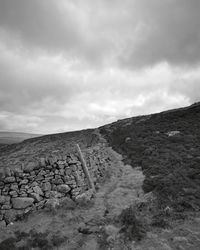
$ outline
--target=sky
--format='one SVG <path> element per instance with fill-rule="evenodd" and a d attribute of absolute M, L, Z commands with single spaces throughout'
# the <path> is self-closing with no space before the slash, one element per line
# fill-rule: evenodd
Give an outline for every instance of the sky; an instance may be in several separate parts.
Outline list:
<path fill-rule="evenodd" d="M 200 31 L 199 26 L 200 0 L 194 0 L 63 0 L 0 0 L 0 131 L 12 131 L 38 133 L 42 134 L 62 132 L 97 127 L 124 118 L 140 115 L 153 113 L 189 105 L 200 100 Z"/>

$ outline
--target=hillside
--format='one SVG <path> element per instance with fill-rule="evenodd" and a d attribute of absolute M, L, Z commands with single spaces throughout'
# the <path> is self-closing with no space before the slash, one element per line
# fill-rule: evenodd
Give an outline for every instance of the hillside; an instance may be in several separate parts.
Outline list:
<path fill-rule="evenodd" d="M 133 168 L 141 165 L 145 179 L 143 184 L 143 188 L 146 193 L 152 191 L 157 195 L 160 207 L 171 206 L 178 211 L 183 211 L 186 209 L 192 209 L 198 211 L 200 207 L 200 166 L 199 168 L 200 160 L 200 103 L 195 104 L 185 108 L 172 110 L 147 116 L 136 117 L 116 122 L 112 124 L 101 127 L 100 130 L 114 150 L 122 154 L 125 162 L 130 164 Z"/>
<path fill-rule="evenodd" d="M 20 143 L 9 145 L 5 145 L 0 148 L 0 171 L 6 168 L 6 183 L 0 172 L 1 182 L 1 195 L 8 197 L 0 200 L 0 231 L 0 250 L 40 249 L 99 250 L 126 250 L 130 249 L 145 250 L 198 250 L 200 243 L 200 145 L 200 103 L 184 108 L 171 110 L 155 114 L 124 119 L 98 128 L 43 136 L 26 140 Z M 92 195 L 82 172 L 75 147 L 77 143 L 80 145 L 96 190 Z M 13 196 L 17 199 L 36 198 L 31 207 L 27 207 L 23 210 L 16 210 L 12 202 Z M 60 194 L 60 182 L 68 187 L 68 194 Z M 49 210 L 47 205 L 49 201 L 57 202 L 57 207 Z M 80 192 L 82 184 L 86 193 L 81 193 L 82 200 L 77 199 L 76 192 Z M 83 182 L 79 185 L 78 177 L 79 173 Z M 18 218 L 17 222 L 13 219 L 17 212 Z M 68 172 L 67 176 L 63 173 L 64 169 Z M 61 197 L 54 196 L 50 198 L 52 194 L 61 196 Z M 24 167 L 19 171 L 14 169 Z M 35 165 L 38 160 L 41 164 Z M 8 182 L 14 179 L 15 183 Z"/>
<path fill-rule="evenodd" d="M 130 164 L 133 168 L 138 166 L 142 167 L 142 170 L 145 177 L 143 188 L 145 192 L 153 191 L 159 198 L 160 208 L 167 205 L 173 206 L 176 210 L 189 209 L 198 210 L 200 203 L 199 188 L 200 190 L 200 170 L 199 166 L 200 162 L 200 103 L 196 103 L 188 107 L 163 112 L 145 116 L 141 116 L 120 120 L 111 124 L 106 125 L 99 128 L 100 133 L 105 137 L 109 144 L 114 150 L 123 155 L 124 162 Z M 88 148 L 98 143 L 99 138 L 96 133 L 96 129 L 88 129 L 86 130 L 55 134 L 29 139 L 17 144 L 2 146 L 0 152 L 0 166 L 4 167 L 8 166 L 12 168 L 41 157 L 45 157 L 52 153 L 59 155 L 66 151 L 73 153 L 76 143 L 80 144 L 81 148 Z M 176 131 L 175 133 L 170 134 L 171 131 Z"/>
<path fill-rule="evenodd" d="M 24 141 L 24 140 L 40 136 L 42 135 L 28 133 L 12 132 L 0 132 L 0 145 L 3 144 L 9 144 L 18 143 Z"/>

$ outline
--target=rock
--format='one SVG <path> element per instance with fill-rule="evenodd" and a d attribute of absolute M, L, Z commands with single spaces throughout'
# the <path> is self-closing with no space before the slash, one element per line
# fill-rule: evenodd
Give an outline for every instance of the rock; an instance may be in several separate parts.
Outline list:
<path fill-rule="evenodd" d="M 4 204 L 6 205 L 2 205 L 1 209 L 4 210 L 8 210 L 12 208 L 13 207 L 9 204 Z"/>
<path fill-rule="evenodd" d="M 46 173 L 44 170 L 42 170 L 37 174 L 40 175 L 44 176 Z"/>
<path fill-rule="evenodd" d="M 53 169 L 52 168 L 52 166 L 51 165 L 47 165 L 45 168 L 49 170 Z"/>
<path fill-rule="evenodd" d="M 105 225 L 105 230 L 106 234 L 110 236 L 110 235 L 115 236 L 118 234 L 119 230 L 119 228 L 117 228 L 113 225 L 107 225 L 106 227 Z"/>
<path fill-rule="evenodd" d="M 16 220 L 17 218 L 17 216 L 20 212 L 20 214 L 23 213 L 18 211 L 20 210 L 9 209 L 11 210 L 7 210 L 4 215 L 4 218 L 7 224 L 8 224 Z"/>
<path fill-rule="evenodd" d="M 60 207 L 64 209 L 74 209 L 76 207 L 76 203 L 71 199 L 69 197 L 65 197 L 61 199 L 60 202 Z"/>
<path fill-rule="evenodd" d="M 38 182 L 34 181 L 30 186 L 30 187 L 34 187 L 39 185 Z"/>
<path fill-rule="evenodd" d="M 24 168 L 24 172 L 27 173 L 29 173 L 35 169 L 35 167 L 36 163 L 34 162 L 29 162 Z"/>
<path fill-rule="evenodd" d="M 23 172 L 21 168 L 19 167 L 15 167 L 13 171 L 15 176 L 17 177 L 18 176 L 22 174 Z"/>
<path fill-rule="evenodd" d="M 126 143 L 132 140 L 131 139 L 130 137 L 126 137 L 125 140 Z"/>
<path fill-rule="evenodd" d="M 41 167 L 45 167 L 46 165 L 46 159 L 44 158 L 40 158 L 40 165 Z"/>
<path fill-rule="evenodd" d="M 43 200 L 41 201 L 36 204 L 36 208 L 39 209 L 40 209 L 44 208 L 45 204 L 45 202 L 47 201 Z"/>
<path fill-rule="evenodd" d="M 166 133 L 169 137 L 174 136 L 180 134 L 180 131 L 170 131 Z"/>
<path fill-rule="evenodd" d="M 22 209 L 26 208 L 30 206 L 34 203 L 34 199 L 29 197 L 20 197 L 16 198 L 12 198 L 11 201 L 14 209 Z"/>
<path fill-rule="evenodd" d="M 58 185 L 57 187 L 57 191 L 61 193 L 67 194 L 71 189 L 67 184 L 61 184 L 63 185 Z"/>
<path fill-rule="evenodd" d="M 82 204 L 87 204 L 91 199 L 94 193 L 94 192 L 93 190 L 89 190 L 84 193 L 79 195 L 77 195 L 76 200 L 77 203 Z"/>
<path fill-rule="evenodd" d="M 3 181 L 5 178 L 5 173 L 4 169 L 0 168 L 0 181 Z"/>
<path fill-rule="evenodd" d="M 35 193 L 30 193 L 29 196 L 30 197 L 34 199 L 36 201 L 34 202 L 39 202 L 43 199 L 39 194 Z"/>
<path fill-rule="evenodd" d="M 73 165 L 76 166 L 77 162 L 77 160 L 69 160 L 68 163 L 69 165 Z"/>
<path fill-rule="evenodd" d="M 12 177 L 7 177 L 4 179 L 4 183 L 11 183 L 15 182 L 15 177 L 14 176 Z"/>
<path fill-rule="evenodd" d="M 70 168 L 66 168 L 65 171 L 66 176 L 67 175 L 71 175 L 72 171 L 72 169 Z"/>
<path fill-rule="evenodd" d="M 59 205 L 59 200 L 55 198 L 54 198 L 47 200 L 47 201 L 45 205 L 45 207 L 49 210 L 53 212 L 55 212 Z"/>
<path fill-rule="evenodd" d="M 11 176 L 11 172 L 10 168 L 6 167 L 5 170 L 5 175 L 6 177 L 10 177 Z"/>
<path fill-rule="evenodd" d="M 52 182 L 53 184 L 60 185 L 64 183 L 62 179 L 60 178 L 61 179 L 56 179 L 52 180 Z"/>
<path fill-rule="evenodd" d="M 188 243 L 188 239 L 185 237 L 179 236 L 177 236 L 173 238 L 173 242 L 184 243 L 184 244 Z"/>
<path fill-rule="evenodd" d="M 0 228 L 2 228 L 6 227 L 6 223 L 3 219 L 1 222 L 0 220 Z"/>
<path fill-rule="evenodd" d="M 19 183 L 20 187 L 21 185 L 25 185 L 29 182 L 28 179 L 24 179 Z"/>
<path fill-rule="evenodd" d="M 36 178 L 36 181 L 42 181 L 44 178 L 44 176 L 40 175 L 39 174 Z"/>
<path fill-rule="evenodd" d="M 6 200 L 5 196 L 0 196 L 0 205 L 1 205 L 5 204 Z"/>
<path fill-rule="evenodd" d="M 9 195 L 13 197 L 13 198 L 18 196 L 18 193 L 15 191 L 11 191 L 10 190 Z"/>
<path fill-rule="evenodd" d="M 37 194 L 43 196 L 44 194 L 40 187 L 39 186 L 35 186 L 34 188 L 33 186 L 33 191 Z"/>
<path fill-rule="evenodd" d="M 13 183 L 12 185 L 11 183 L 10 190 L 14 191 L 18 191 L 19 190 L 18 185 L 17 183 Z"/>
<path fill-rule="evenodd" d="M 48 182 L 44 183 L 43 182 L 42 189 L 42 190 L 46 192 L 46 191 L 50 191 L 51 189 L 51 184 Z"/>
<path fill-rule="evenodd" d="M 49 196 L 50 194 L 50 199 L 55 198 L 61 198 L 62 196 L 62 194 L 56 191 L 50 191 L 50 192 Z"/>

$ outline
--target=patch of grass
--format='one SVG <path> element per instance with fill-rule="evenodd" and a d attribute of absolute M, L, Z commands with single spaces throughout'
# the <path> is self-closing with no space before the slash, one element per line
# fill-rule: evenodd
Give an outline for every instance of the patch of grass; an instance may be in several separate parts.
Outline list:
<path fill-rule="evenodd" d="M 12 237 L 10 238 L 9 238 L 5 240 L 0 243 L 0 250 L 19 250 L 15 247 L 16 243 L 16 239 Z"/>
<path fill-rule="evenodd" d="M 33 249 L 48 250 L 55 249 L 53 248 L 58 247 L 62 244 L 67 240 L 67 237 L 63 236 L 62 237 L 58 231 L 56 234 L 51 234 L 48 231 L 43 233 L 35 231 L 34 229 L 27 233 L 25 232 L 15 232 L 15 237 L 9 238 L 5 240 L 0 243 L 0 250 L 29 250 Z M 18 243 L 23 243 L 19 245 L 18 247 Z"/>
<path fill-rule="evenodd" d="M 146 229 L 143 223 L 136 215 L 135 208 L 132 206 L 130 206 L 130 207 L 123 210 L 119 217 L 119 220 L 122 226 L 120 232 L 124 234 L 125 238 L 132 241 L 133 240 L 140 241 L 146 234 Z"/>

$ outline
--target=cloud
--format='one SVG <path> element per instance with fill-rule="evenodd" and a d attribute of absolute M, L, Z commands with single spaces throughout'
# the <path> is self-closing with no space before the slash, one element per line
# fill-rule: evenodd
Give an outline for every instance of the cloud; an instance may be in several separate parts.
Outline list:
<path fill-rule="evenodd" d="M 200 3 L 195 0 L 156 0 L 152 1 L 146 0 L 108 0 L 58 0 L 17 0 L 0 0 L 0 130 L 6 130 L 44 133 L 48 133 L 93 127 L 99 126 L 122 118 L 161 111 L 166 109 L 188 105 L 199 99 L 200 87 L 199 83 L 200 77 L 200 51 L 200 34 L 198 30 Z"/>
<path fill-rule="evenodd" d="M 199 18 L 200 2 L 195 0 L 165 0 L 161 1 L 157 0 L 152 1 L 144 0 L 107 1 L 103 0 L 99 1 L 95 1 L 87 0 L 83 2 L 79 0 L 73 1 L 64 1 L 46 0 L 42 1 L 22 0 L 15 1 L 11 0 L 2 0 L 0 4 L 0 18 L 1 36 L 5 38 L 14 39 L 20 44 L 31 50 L 36 49 L 41 49 L 49 53 L 64 53 L 67 57 L 80 59 L 91 64 L 118 64 L 125 67 L 143 67 L 157 64 L 161 62 L 166 62 L 177 65 L 198 65 L 200 58 L 199 45 L 200 47 L 200 33 L 198 29 Z"/>

